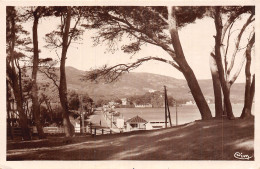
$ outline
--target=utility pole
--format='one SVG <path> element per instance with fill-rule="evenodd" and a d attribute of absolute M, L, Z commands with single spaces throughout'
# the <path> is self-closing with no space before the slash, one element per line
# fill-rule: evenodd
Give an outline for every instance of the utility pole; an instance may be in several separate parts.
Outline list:
<path fill-rule="evenodd" d="M 168 100 L 168 96 L 167 98 L 167 102 L 168 114 L 170 125 L 171 128 L 172 126 L 171 117 L 170 112 Z"/>
<path fill-rule="evenodd" d="M 112 127 L 112 119 L 113 117 L 111 112 L 111 114 L 111 129 Z"/>
<path fill-rule="evenodd" d="M 166 96 L 166 86 L 164 86 L 164 92 L 165 98 L 164 96 L 165 100 L 164 98 L 165 102 L 165 128 L 167 128 L 167 103 L 166 99 L 167 101 Z"/>
<path fill-rule="evenodd" d="M 82 112 L 82 133 L 86 132 L 85 131 L 84 117 L 85 112 Z"/>
<path fill-rule="evenodd" d="M 176 127 L 178 124 L 178 117 L 177 106 L 178 108 L 177 100 L 175 100 L 176 110 Z"/>
<path fill-rule="evenodd" d="M 80 99 L 81 113 L 81 121 L 82 119 L 81 124 L 82 124 L 81 128 L 81 132 L 84 133 L 85 132 L 84 127 L 85 127 L 84 122 L 84 116 L 85 112 L 83 110 L 83 100 L 81 95 L 80 94 Z"/>
<path fill-rule="evenodd" d="M 169 119 L 170 127 L 172 127 L 171 117 L 170 112 L 168 100 L 166 86 L 164 86 L 165 100 L 165 128 L 167 128 L 167 120 L 169 116 Z"/>

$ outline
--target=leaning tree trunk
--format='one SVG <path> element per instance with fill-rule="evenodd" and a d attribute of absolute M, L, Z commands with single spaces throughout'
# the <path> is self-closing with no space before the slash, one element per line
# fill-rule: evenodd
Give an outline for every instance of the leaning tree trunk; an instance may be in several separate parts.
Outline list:
<path fill-rule="evenodd" d="M 190 89 L 191 93 L 192 94 L 197 106 L 201 114 L 202 120 L 211 119 L 212 117 L 211 112 L 207 103 L 204 97 L 197 80 L 192 70 L 189 66 L 188 64 L 185 66 L 181 66 L 182 72 L 183 70 L 183 75 L 184 75 Z"/>
<path fill-rule="evenodd" d="M 246 50 L 246 64 L 245 68 L 246 80 L 245 90 L 244 107 L 241 115 L 241 119 L 242 118 L 250 117 L 251 115 L 251 109 L 254 95 L 255 87 L 255 77 L 253 77 L 252 86 L 251 83 L 251 75 L 250 71 L 251 65 L 251 52 L 253 45 L 255 41 L 255 33 L 252 38 L 251 38 Z"/>
<path fill-rule="evenodd" d="M 230 119 L 234 119 L 233 110 L 232 112 L 232 107 L 230 99 L 228 87 L 224 76 L 224 72 L 221 55 L 221 50 L 222 42 L 221 44 L 222 28 L 223 28 L 221 15 L 220 12 L 220 7 L 216 7 L 215 14 L 215 19 L 214 17 L 216 30 L 215 43 L 215 55 L 211 54 L 213 55 L 211 56 L 215 58 L 219 74 L 219 78 L 220 80 L 223 93 L 224 97 L 224 102 L 227 113 L 228 118 Z"/>
<path fill-rule="evenodd" d="M 70 26 L 71 18 L 71 7 L 68 7 L 66 20 L 65 25 L 65 31 L 64 31 L 62 39 L 63 39 L 62 48 L 61 60 L 60 65 L 60 76 L 59 95 L 62 108 L 63 116 L 63 124 L 65 132 L 65 136 L 68 137 L 72 137 L 74 133 L 74 128 L 70 121 L 69 117 L 69 113 L 67 97 L 67 89 L 66 74 L 65 69 L 66 57 L 68 46 L 68 39 Z"/>
<path fill-rule="evenodd" d="M 38 22 L 39 18 L 37 12 L 39 8 L 40 7 L 38 7 L 33 14 L 34 15 L 33 32 L 33 53 L 34 51 L 33 61 L 32 80 L 32 87 L 31 91 L 32 95 L 31 94 L 32 100 L 32 104 L 34 116 L 35 123 L 38 133 L 39 140 L 46 137 L 43 131 L 43 128 L 40 119 L 40 107 L 38 99 L 38 94 L 37 79 L 37 75 L 39 62 L 39 58 L 38 39 L 38 31 L 37 33 L 38 26 Z"/>
<path fill-rule="evenodd" d="M 176 54 L 176 58 L 175 60 L 178 64 L 179 65 L 186 80 L 196 103 L 201 114 L 201 116 L 203 120 L 210 119 L 212 118 L 211 112 L 207 103 L 204 97 L 197 80 L 192 70 L 188 64 L 185 58 L 182 48 L 178 33 L 176 19 L 175 11 L 172 7 L 168 7 L 168 16 L 169 26 L 169 30 L 171 37 L 172 44 Z"/>
<path fill-rule="evenodd" d="M 215 57 L 210 56 L 210 66 L 212 78 L 213 84 L 214 93 L 215 105 L 215 117 L 217 118 L 221 118 L 223 114 L 222 96 L 221 85 L 220 83 L 218 71 L 215 59 L 213 58 Z"/>

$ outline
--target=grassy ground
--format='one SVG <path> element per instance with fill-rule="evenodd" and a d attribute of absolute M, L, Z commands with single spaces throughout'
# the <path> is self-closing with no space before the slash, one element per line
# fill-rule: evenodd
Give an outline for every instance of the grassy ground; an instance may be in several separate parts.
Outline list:
<path fill-rule="evenodd" d="M 73 138 L 72 143 L 68 144 L 65 144 L 62 137 L 50 137 L 44 140 L 35 140 L 26 142 L 8 141 L 7 146 L 7 160 L 238 160 L 234 157 L 234 153 L 239 152 L 245 155 L 254 156 L 254 118 L 245 120 L 238 119 L 230 121 L 228 120 L 221 120 L 199 121 L 176 127 L 154 131 L 143 131 L 128 133 L 109 135 L 105 135 L 93 137 L 89 136 L 77 136 Z M 254 158 L 249 159 L 254 161 Z"/>

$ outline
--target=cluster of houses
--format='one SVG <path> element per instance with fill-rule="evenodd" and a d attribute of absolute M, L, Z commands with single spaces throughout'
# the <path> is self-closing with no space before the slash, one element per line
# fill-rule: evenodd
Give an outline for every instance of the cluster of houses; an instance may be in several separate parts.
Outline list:
<path fill-rule="evenodd" d="M 108 105 L 111 106 L 121 106 L 125 107 L 129 106 L 137 108 L 149 108 L 156 107 L 156 105 L 154 105 L 151 103 L 141 104 L 137 104 L 139 103 L 133 102 L 131 103 L 129 99 L 127 98 L 121 98 L 120 101 L 121 99 L 121 104 L 118 104 L 120 103 L 114 101 L 110 101 Z M 186 102 L 184 102 L 181 104 L 188 105 L 193 105 L 197 104 L 194 102 L 196 101 L 190 100 Z M 156 90 L 152 89 L 147 89 L 149 93 L 153 93 L 157 92 Z M 164 97 L 163 96 L 160 92 L 159 95 L 160 99 Z M 211 103 L 210 99 L 207 99 L 207 103 L 209 104 Z M 157 100 L 157 102 L 161 102 L 163 100 Z M 161 104 L 159 107 L 162 106 Z M 158 105 L 157 106 L 158 108 Z"/>
<path fill-rule="evenodd" d="M 113 108 L 107 105 L 105 106 L 104 106 L 102 111 L 103 111 L 104 116 L 111 129 L 118 129 L 118 131 L 128 132 L 132 131 L 141 130 L 151 130 L 160 129 L 165 127 L 165 123 L 166 122 L 157 120 L 158 121 L 149 121 L 139 116 L 138 115 L 126 120 L 121 113 L 118 112 L 113 109 Z"/>
<path fill-rule="evenodd" d="M 135 108 L 151 108 L 153 107 L 151 103 L 143 104 L 138 104 L 134 102 L 133 105 Z M 130 106 L 131 104 L 129 100 L 130 99 L 124 98 L 122 98 L 121 101 L 122 102 L 121 105 L 123 106 Z M 110 101 L 108 104 L 108 106 L 112 107 L 116 107 L 118 105 L 120 105 L 120 104 L 114 101 Z"/>
<path fill-rule="evenodd" d="M 195 105 L 196 104 L 195 101 L 188 101 L 184 104 L 187 105 Z M 212 102 L 208 99 L 207 98 L 207 103 L 210 104 Z"/>
<path fill-rule="evenodd" d="M 136 108 L 150 108 L 154 106 L 150 103 L 144 104 L 139 104 L 135 102 L 131 103 L 129 99 L 127 98 L 121 98 L 120 101 L 121 99 L 121 104 L 118 104 L 120 103 L 114 101 L 110 101 L 108 104 L 108 106 L 112 107 L 112 106 L 114 107 L 118 105 L 126 106 L 130 106 L 131 105 L 135 107 Z M 157 91 L 153 89 L 147 89 L 149 93 L 153 93 Z"/>
<path fill-rule="evenodd" d="M 151 108 L 154 106 L 150 103 L 144 104 L 141 104 L 133 103 L 134 107 L 137 108 Z M 123 98 L 121 99 L 122 103 L 121 105 L 125 106 L 129 106 L 130 105 L 130 101 L 126 98 Z M 190 101 L 192 100 L 188 101 L 184 104 L 187 105 L 194 105 L 196 104 L 195 101 Z M 108 103 L 110 104 L 108 105 L 113 106 L 120 104 L 113 101 L 112 101 Z M 212 102 L 208 99 L 207 102 L 209 104 Z"/>

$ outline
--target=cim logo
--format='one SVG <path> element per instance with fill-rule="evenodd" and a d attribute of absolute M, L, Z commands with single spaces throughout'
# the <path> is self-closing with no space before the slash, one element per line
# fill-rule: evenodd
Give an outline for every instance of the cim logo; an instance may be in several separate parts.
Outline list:
<path fill-rule="evenodd" d="M 234 154 L 234 157 L 237 159 L 244 160 L 248 160 L 254 157 L 251 156 L 242 154 L 243 153 L 237 152 Z"/>

